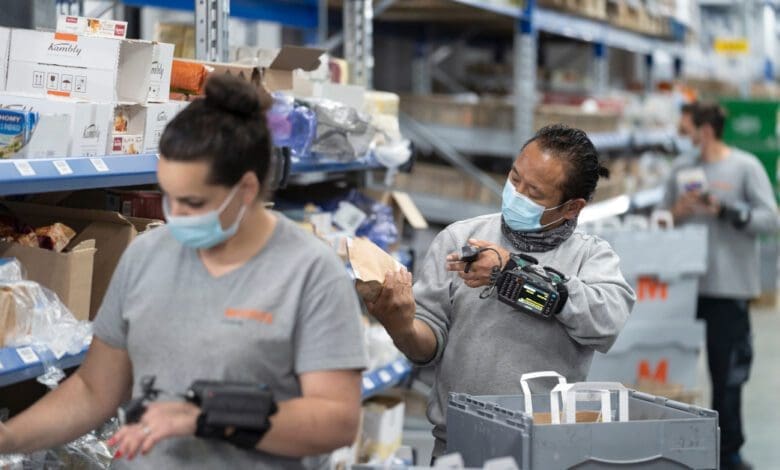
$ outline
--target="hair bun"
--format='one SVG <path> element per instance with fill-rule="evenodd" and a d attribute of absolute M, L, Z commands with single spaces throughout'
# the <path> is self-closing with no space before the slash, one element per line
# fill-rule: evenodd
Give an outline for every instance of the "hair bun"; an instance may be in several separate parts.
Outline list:
<path fill-rule="evenodd" d="M 253 119 L 261 116 L 261 105 L 259 95 L 252 85 L 237 77 L 224 74 L 211 76 L 207 82 L 205 88 L 205 102 L 208 107 L 224 111 L 246 119 Z"/>
<path fill-rule="evenodd" d="M 610 175 L 610 170 L 607 168 L 603 166 L 599 165 L 598 172 L 599 177 L 602 178 L 609 179 Z"/>

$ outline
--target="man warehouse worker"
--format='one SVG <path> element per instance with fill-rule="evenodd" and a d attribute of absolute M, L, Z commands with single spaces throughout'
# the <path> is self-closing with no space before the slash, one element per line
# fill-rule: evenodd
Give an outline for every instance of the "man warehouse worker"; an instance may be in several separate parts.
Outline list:
<path fill-rule="evenodd" d="M 458 222 L 444 229 L 432 242 L 414 288 L 409 272 L 388 273 L 381 296 L 367 308 L 384 326 L 400 350 L 417 365 L 435 365 L 435 379 L 427 415 L 434 425 L 434 458 L 446 451 L 446 410 L 450 391 L 477 395 L 518 393 L 520 376 L 525 373 L 544 370 L 556 370 L 572 382 L 585 380 L 595 351 L 607 352 L 627 319 L 635 300 L 634 293 L 621 274 L 618 257 L 606 242 L 575 230 L 579 213 L 591 198 L 600 177 L 608 175 L 608 171 L 600 166 L 596 149 L 584 132 L 559 124 L 542 129 L 524 145 L 511 170 L 503 191 L 501 212 Z M 566 281 L 555 284 L 557 304 L 549 317 L 500 301 L 491 287 L 497 271 L 525 263 L 519 254 L 532 255 L 540 265 L 552 268 L 564 275 Z M 479 253 L 473 262 L 462 262 L 464 246 Z M 540 305 L 539 299 L 524 305 Z"/>
<path fill-rule="evenodd" d="M 676 224 L 704 224 L 708 229 L 708 269 L 700 280 L 697 316 L 706 322 L 707 351 L 712 387 L 712 408 L 718 412 L 721 432 L 721 469 L 752 468 L 740 458 L 740 448 L 745 443 L 741 415 L 741 390 L 749 375 L 752 358 L 749 300 L 760 293 L 758 238 L 760 234 L 775 234 L 778 229 L 777 207 L 773 190 L 767 175 L 759 160 L 754 156 L 725 144 L 722 139 L 726 117 L 719 105 L 699 104 L 692 107 L 693 128 L 685 131 L 698 147 L 695 152 L 681 155 L 667 182 L 663 207 L 671 210 Z"/>

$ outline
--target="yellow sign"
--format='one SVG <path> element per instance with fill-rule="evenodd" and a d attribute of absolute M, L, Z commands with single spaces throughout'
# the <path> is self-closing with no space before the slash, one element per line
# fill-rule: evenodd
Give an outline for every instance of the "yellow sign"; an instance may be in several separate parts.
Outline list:
<path fill-rule="evenodd" d="M 716 38 L 714 42 L 714 49 L 716 53 L 727 55 L 743 55 L 749 53 L 749 41 L 745 38 Z"/>

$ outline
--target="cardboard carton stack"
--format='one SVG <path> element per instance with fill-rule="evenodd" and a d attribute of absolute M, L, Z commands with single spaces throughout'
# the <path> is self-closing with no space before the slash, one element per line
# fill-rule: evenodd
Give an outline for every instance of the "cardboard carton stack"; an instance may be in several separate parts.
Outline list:
<path fill-rule="evenodd" d="M 173 46 L 169 44 L 125 39 L 126 23 L 68 16 L 61 16 L 56 32 L 0 28 L 0 121 L 7 123 L 0 131 L 0 153 L 3 158 L 26 158 L 100 156 L 108 154 L 129 154 L 155 151 L 162 127 L 182 108 L 181 104 L 168 102 L 173 55 Z"/>

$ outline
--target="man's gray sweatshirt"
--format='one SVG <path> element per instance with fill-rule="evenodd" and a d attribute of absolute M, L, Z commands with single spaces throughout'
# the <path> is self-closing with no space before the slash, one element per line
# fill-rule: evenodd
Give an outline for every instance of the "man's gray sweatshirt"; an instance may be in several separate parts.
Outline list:
<path fill-rule="evenodd" d="M 446 271 L 446 255 L 456 252 L 472 238 L 492 242 L 512 252 L 516 252 L 502 234 L 500 213 L 454 223 L 442 231 L 434 240 L 418 274 L 414 289 L 418 318 L 431 327 L 437 339 L 437 352 L 429 364 L 435 366 L 435 381 L 428 407 L 428 417 L 435 426 L 434 435 L 437 439 L 435 455 L 440 455 L 444 450 L 448 393 L 458 392 L 476 395 L 501 394 L 520 394 L 520 376 L 525 373 L 546 370 L 556 370 L 572 382 L 586 380 L 594 350 L 605 352 L 610 348 L 627 319 L 635 300 L 634 293 L 621 274 L 618 257 L 606 242 L 594 236 L 576 232 L 558 247 L 548 252 L 531 254 L 544 266 L 555 268 L 570 278 L 567 284 L 569 297 L 562 312 L 550 320 L 539 319 L 518 311 L 500 302 L 495 294 L 484 301 L 479 298 L 482 288 L 470 288 L 454 273 Z"/>
<path fill-rule="evenodd" d="M 758 159 L 751 154 L 733 148 L 725 160 L 708 164 L 701 160 L 698 153 L 679 157 L 667 182 L 662 207 L 671 209 L 684 189 L 678 177 L 683 172 L 698 168 L 704 171 L 708 192 L 724 203 L 745 202 L 751 207 L 751 219 L 746 227 L 738 229 L 728 222 L 709 215 L 694 215 L 682 223 L 702 224 L 708 227 L 708 262 L 707 271 L 700 279 L 699 294 L 703 296 L 725 298 L 750 299 L 760 294 L 760 280 L 758 235 L 777 233 L 780 222 L 774 193 L 767 174 Z"/>

